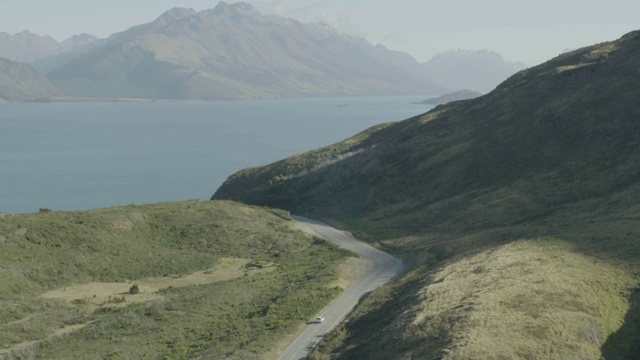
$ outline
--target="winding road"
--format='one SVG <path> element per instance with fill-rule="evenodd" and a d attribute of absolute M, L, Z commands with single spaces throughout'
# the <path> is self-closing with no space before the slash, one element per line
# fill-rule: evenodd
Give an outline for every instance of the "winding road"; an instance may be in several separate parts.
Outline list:
<path fill-rule="evenodd" d="M 398 276 L 403 270 L 403 265 L 401 260 L 356 239 L 339 230 L 328 226 L 322 223 L 301 217 L 293 216 L 299 222 L 302 230 L 323 238 L 372 261 L 372 268 L 319 314 L 325 318 L 324 323 L 318 323 L 310 324 L 288 347 L 279 358 L 279 360 L 294 360 L 305 359 L 321 339 L 329 333 L 347 314 L 358 302 L 362 297 L 377 287 L 386 283 Z"/>

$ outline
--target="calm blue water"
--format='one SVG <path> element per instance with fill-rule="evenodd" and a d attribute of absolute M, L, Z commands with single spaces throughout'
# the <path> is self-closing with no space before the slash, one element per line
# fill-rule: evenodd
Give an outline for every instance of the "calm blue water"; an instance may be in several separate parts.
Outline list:
<path fill-rule="evenodd" d="M 389 121 L 398 121 L 427 111 L 431 106 L 408 104 L 426 97 L 378 97 L 266 100 L 227 102 L 90 103 L 12 104 L 0 106 L 0 211 L 14 213 L 37 212 L 40 207 L 58 210 L 79 210 L 135 203 L 139 204 L 190 199 L 208 199 L 229 175 L 243 168 L 262 165 L 296 154 L 345 139 L 373 125 Z"/>

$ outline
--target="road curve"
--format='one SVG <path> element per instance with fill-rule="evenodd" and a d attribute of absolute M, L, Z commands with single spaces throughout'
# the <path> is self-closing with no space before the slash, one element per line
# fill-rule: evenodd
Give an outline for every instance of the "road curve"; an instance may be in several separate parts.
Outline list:
<path fill-rule="evenodd" d="M 347 314 L 358 302 L 362 296 L 400 275 L 403 270 L 403 266 L 401 260 L 356 239 L 337 229 L 330 227 L 325 224 L 302 217 L 293 216 L 299 222 L 302 230 L 323 238 L 372 261 L 372 268 L 318 315 L 325 317 L 325 322 L 311 324 L 296 338 L 280 356 L 278 360 L 294 360 L 305 359 L 321 339 L 331 331 Z"/>

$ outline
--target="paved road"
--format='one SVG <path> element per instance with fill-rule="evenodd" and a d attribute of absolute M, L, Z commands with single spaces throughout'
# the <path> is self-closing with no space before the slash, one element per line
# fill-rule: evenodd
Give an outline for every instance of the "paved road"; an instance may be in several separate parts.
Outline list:
<path fill-rule="evenodd" d="M 347 314 L 357 303 L 361 297 L 377 287 L 386 283 L 400 274 L 404 268 L 401 260 L 347 235 L 343 232 L 319 222 L 300 217 L 293 217 L 301 224 L 304 231 L 317 235 L 342 247 L 371 260 L 373 265 L 371 270 L 349 288 L 329 306 L 318 315 L 325 316 L 325 322 L 321 324 L 317 323 L 309 325 L 301 335 L 292 342 L 279 358 L 281 360 L 294 360 L 305 359 L 309 353 L 325 335 L 329 333 Z"/>

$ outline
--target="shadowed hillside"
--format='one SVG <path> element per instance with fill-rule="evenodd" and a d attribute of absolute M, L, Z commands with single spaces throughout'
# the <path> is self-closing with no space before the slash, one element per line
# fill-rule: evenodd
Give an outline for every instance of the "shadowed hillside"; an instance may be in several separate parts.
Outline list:
<path fill-rule="evenodd" d="M 517 73 L 488 94 L 474 99 L 441 105 L 426 114 L 399 122 L 379 125 L 342 142 L 258 168 L 246 169 L 230 177 L 212 197 L 273 206 L 338 222 L 379 245 L 411 258 L 417 267 L 398 283 L 367 298 L 344 327 L 334 333 L 314 356 L 356 359 L 384 359 L 392 353 L 398 358 L 579 358 L 598 359 L 604 354 L 609 358 L 632 359 L 637 354 L 639 335 L 632 327 L 640 309 L 631 297 L 638 285 L 639 264 L 640 162 L 640 32 L 632 32 L 618 40 L 569 52 L 541 65 Z"/>
<path fill-rule="evenodd" d="M 411 229 L 445 225 L 449 222 L 471 229 L 510 224 L 540 216 L 564 204 L 608 194 L 634 184 L 638 179 L 636 154 L 640 141 L 637 135 L 640 127 L 637 89 L 638 35 L 633 33 L 618 41 L 572 52 L 540 66 L 519 73 L 506 81 L 490 94 L 471 100 L 437 107 L 427 114 L 400 122 L 379 125 L 343 142 L 262 167 L 244 170 L 231 176 L 213 198 L 231 198 L 326 216 L 376 220 L 377 228 L 410 233 Z M 492 194 L 503 198 L 499 207 L 481 203 Z M 461 203 L 478 202 L 478 208 L 465 207 L 465 216 L 458 215 Z"/>

